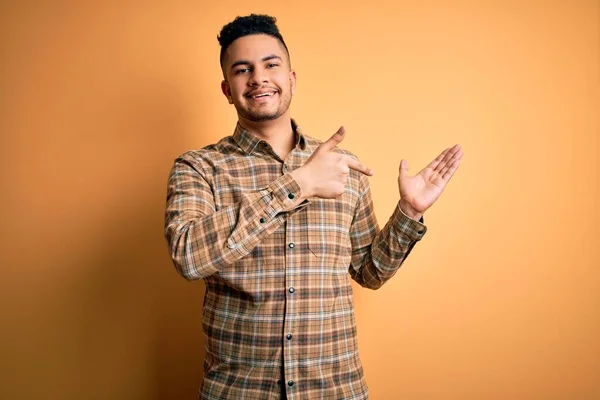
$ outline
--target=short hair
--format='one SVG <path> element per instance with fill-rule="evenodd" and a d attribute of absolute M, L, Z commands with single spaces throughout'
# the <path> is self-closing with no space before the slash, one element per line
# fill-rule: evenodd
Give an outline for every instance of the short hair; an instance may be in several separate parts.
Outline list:
<path fill-rule="evenodd" d="M 220 57 L 220 63 L 222 68 L 225 53 L 228 47 L 237 39 L 248 35 L 261 34 L 268 35 L 278 40 L 284 47 L 289 59 L 289 51 L 281 34 L 276 24 L 276 18 L 268 15 L 260 14 L 251 14 L 247 16 L 238 16 L 231 22 L 223 26 L 217 38 L 221 46 Z"/>

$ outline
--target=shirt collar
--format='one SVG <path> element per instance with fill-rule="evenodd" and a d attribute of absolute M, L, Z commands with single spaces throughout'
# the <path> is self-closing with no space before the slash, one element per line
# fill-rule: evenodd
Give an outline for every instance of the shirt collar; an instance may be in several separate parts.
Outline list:
<path fill-rule="evenodd" d="M 243 128 L 238 122 L 236 125 L 233 135 L 233 139 L 242 150 L 247 154 L 251 154 L 260 146 L 267 145 L 266 141 L 252 134 Z M 296 147 L 303 151 L 306 147 L 306 139 L 301 129 L 297 124 L 295 120 L 291 118 L 291 124 L 295 135 L 296 143 Z"/>

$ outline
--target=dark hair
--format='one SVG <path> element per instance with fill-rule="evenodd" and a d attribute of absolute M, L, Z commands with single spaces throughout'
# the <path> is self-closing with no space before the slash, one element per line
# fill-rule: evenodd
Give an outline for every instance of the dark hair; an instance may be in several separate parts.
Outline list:
<path fill-rule="evenodd" d="M 230 45 L 237 39 L 244 36 L 256 34 L 263 34 L 271 36 L 275 38 L 282 44 L 286 51 L 289 59 L 289 51 L 276 24 L 276 18 L 268 15 L 258 14 L 253 14 L 242 17 L 238 16 L 231 22 L 223 26 L 217 38 L 221 46 L 220 57 L 221 66 L 223 66 L 223 60 L 225 52 Z"/>

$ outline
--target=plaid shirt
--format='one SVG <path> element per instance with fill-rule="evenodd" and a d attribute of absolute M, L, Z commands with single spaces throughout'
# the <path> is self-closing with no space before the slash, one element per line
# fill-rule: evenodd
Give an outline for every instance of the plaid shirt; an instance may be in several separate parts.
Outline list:
<path fill-rule="evenodd" d="M 301 195 L 300 188 L 289 172 L 303 165 L 321 142 L 303 134 L 292 119 L 296 135 L 296 146 L 285 160 L 281 160 L 268 144 L 237 125 L 234 134 L 200 150 L 187 152 L 176 159 L 168 181 L 165 233 L 173 261 L 178 272 L 188 280 L 205 279 L 206 287 L 203 314 L 205 341 L 204 379 L 200 395 L 201 399 L 278 399 L 285 393 L 288 399 L 367 399 L 368 391 L 359 357 L 350 277 L 364 287 L 376 289 L 394 275 L 415 244 L 425 233 L 427 227 L 403 214 L 398 206 L 387 224 L 380 230 L 375 217 L 367 178 L 352 169 L 344 194 L 336 199 L 311 198 L 291 208 L 294 197 Z"/>

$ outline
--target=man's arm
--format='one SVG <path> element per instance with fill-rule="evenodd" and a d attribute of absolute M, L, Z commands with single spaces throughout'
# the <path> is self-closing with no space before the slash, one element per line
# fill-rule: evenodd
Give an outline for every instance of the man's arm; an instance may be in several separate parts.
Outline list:
<path fill-rule="evenodd" d="M 237 260 L 251 252 L 264 238 L 280 227 L 287 217 L 307 204 L 301 204 L 303 197 L 300 188 L 290 174 L 285 174 L 260 191 L 245 193 L 237 204 L 217 210 L 214 201 L 213 192 L 202 171 L 197 169 L 184 158 L 177 158 L 170 173 L 168 182 L 165 221 L 165 235 L 171 257 L 178 272 L 188 280 L 202 279 L 230 266 Z"/>
<path fill-rule="evenodd" d="M 368 180 L 361 176 L 361 195 L 354 217 L 350 233 L 352 252 L 351 264 L 349 270 L 351 277 L 362 286 L 372 289 L 378 289 L 397 272 L 417 242 L 422 238 L 426 231 L 426 227 L 422 223 L 410 218 L 401 211 L 399 203 L 386 225 L 380 231 L 375 215 Z"/>
<path fill-rule="evenodd" d="M 375 289 L 379 287 L 397 271 L 416 243 L 426 232 L 422 217 L 425 211 L 435 203 L 458 168 L 463 154 L 459 144 L 445 150 L 415 176 L 408 176 L 408 163 L 404 160 L 400 161 L 398 184 L 400 199 L 392 216 L 380 233 L 377 227 L 369 187 L 367 180 L 361 177 L 361 196 L 351 229 L 351 237 L 353 252 L 350 270 L 351 276 L 361 285 Z"/>

